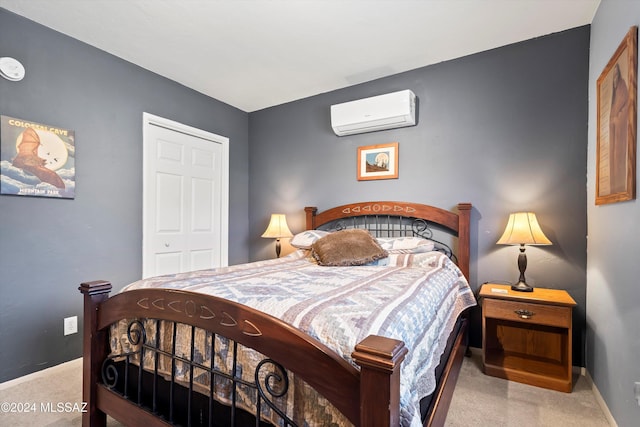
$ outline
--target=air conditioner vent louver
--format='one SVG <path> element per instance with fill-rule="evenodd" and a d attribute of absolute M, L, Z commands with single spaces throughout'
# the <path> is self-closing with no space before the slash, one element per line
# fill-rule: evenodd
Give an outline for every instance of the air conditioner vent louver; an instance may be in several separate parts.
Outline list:
<path fill-rule="evenodd" d="M 401 91 L 343 103 L 331 106 L 331 124 L 336 135 L 341 136 L 410 126 L 414 126 L 416 122 L 415 113 L 415 95 L 410 89 Z"/>

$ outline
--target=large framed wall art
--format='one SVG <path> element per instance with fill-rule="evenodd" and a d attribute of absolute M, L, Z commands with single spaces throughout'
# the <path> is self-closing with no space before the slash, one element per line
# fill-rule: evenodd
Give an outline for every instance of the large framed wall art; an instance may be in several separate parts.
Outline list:
<path fill-rule="evenodd" d="M 635 177 L 637 122 L 637 38 L 638 27 L 634 26 L 629 31 L 605 67 L 597 81 L 597 136 L 596 159 L 596 193 L 595 204 L 599 205 L 635 199 Z"/>

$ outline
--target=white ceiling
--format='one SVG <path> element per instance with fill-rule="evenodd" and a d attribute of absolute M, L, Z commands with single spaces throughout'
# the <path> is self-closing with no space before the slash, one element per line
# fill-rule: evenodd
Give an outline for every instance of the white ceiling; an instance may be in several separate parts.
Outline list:
<path fill-rule="evenodd" d="M 245 111 L 249 112 L 405 71 L 591 23 L 601 0 L 0 0 L 0 6 Z"/>

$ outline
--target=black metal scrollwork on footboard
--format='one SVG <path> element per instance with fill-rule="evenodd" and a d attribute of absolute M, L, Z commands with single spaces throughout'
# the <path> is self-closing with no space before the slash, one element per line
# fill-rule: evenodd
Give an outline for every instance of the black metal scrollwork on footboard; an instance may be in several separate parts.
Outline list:
<path fill-rule="evenodd" d="M 284 367 L 271 359 L 263 359 L 257 366 L 255 372 L 255 381 L 259 395 L 265 402 L 271 408 L 285 421 L 285 425 L 296 426 L 296 424 L 279 408 L 272 401 L 273 398 L 280 398 L 286 395 L 289 389 L 289 382 L 287 372 Z M 268 364 L 273 365 L 272 369 L 266 372 L 263 379 L 260 378 L 262 368 Z"/>
<path fill-rule="evenodd" d="M 122 392 L 123 397 L 129 398 L 128 378 L 129 366 L 132 356 L 141 355 L 146 341 L 146 332 L 143 324 L 139 321 L 133 321 L 128 325 L 127 332 L 127 336 L 129 343 L 132 347 L 139 347 L 139 350 L 132 351 L 119 354 L 113 354 L 106 358 L 103 362 L 101 371 L 103 384 L 111 389 L 117 388 L 119 381 L 119 371 L 116 365 L 116 361 L 124 359 L 125 367 L 123 372 L 125 376 L 123 383 L 124 386 Z"/>
<path fill-rule="evenodd" d="M 101 375 L 104 386 L 126 399 L 173 424 L 193 426 L 228 425 L 246 425 L 249 417 L 252 425 L 263 426 L 276 424 L 284 427 L 296 425 L 283 409 L 282 403 L 290 389 L 288 373 L 282 365 L 257 353 L 262 359 L 256 364 L 252 381 L 242 376 L 243 366 L 239 359 L 239 344 L 218 335 L 218 341 L 223 340 L 225 350 L 231 355 L 228 364 L 229 371 L 215 363 L 216 335 L 204 331 L 207 349 L 197 346 L 195 338 L 197 328 L 175 322 L 147 319 L 128 322 L 126 333 L 126 342 L 121 344 L 122 350 L 111 354 L 103 361 Z M 191 332 L 189 349 L 176 352 L 176 339 L 184 338 L 177 332 L 179 327 Z M 159 365 L 159 358 L 166 358 L 165 364 L 170 366 L 170 372 L 163 372 Z M 207 362 L 200 361 L 197 354 L 206 352 L 209 357 Z M 171 339 L 162 345 L 161 328 Z M 240 389 L 244 390 L 243 404 L 239 407 Z M 248 401 L 256 405 L 249 412 Z M 226 390 L 227 395 L 220 395 L 220 389 Z M 203 386 L 208 387 L 208 393 L 203 392 Z M 204 383 L 195 384 L 205 378 Z"/>

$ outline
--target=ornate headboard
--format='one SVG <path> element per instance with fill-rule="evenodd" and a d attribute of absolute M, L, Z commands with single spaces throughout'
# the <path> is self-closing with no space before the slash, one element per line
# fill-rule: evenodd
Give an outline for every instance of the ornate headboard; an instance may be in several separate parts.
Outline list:
<path fill-rule="evenodd" d="M 375 237 L 419 236 L 435 240 L 441 250 L 454 259 L 467 279 L 469 279 L 470 225 L 470 214 L 472 205 L 468 203 L 458 203 L 456 212 L 418 203 L 387 201 L 373 201 L 356 203 L 335 207 L 319 213 L 317 207 L 305 207 L 306 217 L 306 229 L 330 229 L 359 228 L 368 229 Z M 455 251 L 448 245 L 433 239 L 432 225 L 452 235 L 457 237 L 458 245 Z"/>

